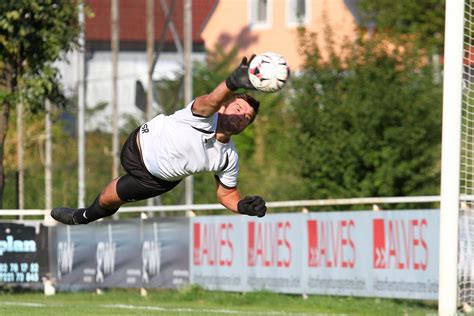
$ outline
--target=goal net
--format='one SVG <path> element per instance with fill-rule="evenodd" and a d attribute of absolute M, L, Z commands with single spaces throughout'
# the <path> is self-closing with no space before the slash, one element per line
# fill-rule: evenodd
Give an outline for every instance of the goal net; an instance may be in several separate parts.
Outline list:
<path fill-rule="evenodd" d="M 465 0 L 464 9 L 463 59 L 462 80 L 461 128 L 460 169 L 460 190 L 459 217 L 458 272 L 458 306 L 474 306 L 474 0 Z"/>
<path fill-rule="evenodd" d="M 469 313 L 474 307 L 474 0 L 446 0 L 443 101 L 443 131 L 441 177 L 440 249 L 439 266 L 439 315 L 454 315 L 460 308 Z"/>

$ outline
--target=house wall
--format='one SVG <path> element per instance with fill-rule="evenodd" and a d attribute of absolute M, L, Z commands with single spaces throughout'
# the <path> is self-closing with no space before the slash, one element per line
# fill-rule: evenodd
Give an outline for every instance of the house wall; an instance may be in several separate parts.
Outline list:
<path fill-rule="evenodd" d="M 202 33 L 206 49 L 213 52 L 218 46 L 227 51 L 231 50 L 234 46 L 239 46 L 239 54 L 249 56 L 253 53 L 259 53 L 267 51 L 277 52 L 285 56 L 292 69 L 296 70 L 301 68 L 303 60 L 298 52 L 297 25 L 290 23 L 288 16 L 290 0 L 268 0 L 270 8 L 269 23 L 264 26 L 250 26 L 250 5 L 252 0 L 220 0 Z M 325 31 L 329 26 L 334 32 L 333 39 L 337 47 L 345 38 L 351 40 L 355 39 L 356 19 L 347 6 L 345 0 L 307 0 L 307 7 L 308 17 L 305 26 L 307 30 L 318 33 L 318 44 L 323 48 Z"/>
<path fill-rule="evenodd" d="M 88 109 L 93 108 L 100 103 L 108 103 L 104 110 L 86 118 L 86 130 L 102 129 L 100 130 L 111 131 L 111 116 L 112 80 L 111 37 L 111 0 L 87 0 L 88 8 L 94 13 L 85 20 L 86 57 L 85 100 Z M 133 117 L 137 122 L 143 122 L 144 113 L 135 106 L 136 81 L 140 81 L 147 90 L 147 75 L 148 69 L 146 53 L 146 0 L 119 0 L 119 31 L 120 45 L 118 60 L 118 96 L 119 126 L 123 126 L 129 117 Z M 183 56 L 175 46 L 174 39 L 168 27 L 165 37 L 164 45 L 153 74 L 153 79 L 157 80 L 165 78 L 169 79 L 183 72 Z M 193 13 L 192 20 L 193 30 L 192 35 L 193 45 L 192 60 L 204 62 L 206 54 L 203 50 L 202 28 L 211 14 L 216 0 L 192 0 L 192 7 Z M 77 85 L 77 52 L 67 54 L 64 59 L 56 63 L 60 70 L 63 84 L 68 96 L 73 96 Z M 155 47 L 158 47 L 165 24 L 166 16 L 162 1 L 154 0 Z M 182 43 L 184 22 L 183 13 L 183 0 L 177 0 L 171 19 Z M 174 2 L 166 0 L 169 10 Z M 160 105 L 154 103 L 155 113 Z"/>

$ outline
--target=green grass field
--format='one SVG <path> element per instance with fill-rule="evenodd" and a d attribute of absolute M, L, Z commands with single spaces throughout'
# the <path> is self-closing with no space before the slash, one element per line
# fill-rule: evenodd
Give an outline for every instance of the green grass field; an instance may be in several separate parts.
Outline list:
<path fill-rule="evenodd" d="M 118 315 L 272 315 L 276 316 L 299 315 L 424 315 L 433 316 L 437 314 L 436 302 L 428 302 L 366 298 L 337 297 L 321 296 L 310 296 L 305 299 L 300 295 L 285 295 L 266 292 L 240 293 L 230 293 L 206 291 L 196 286 L 178 291 L 169 290 L 157 291 L 149 291 L 147 296 L 141 296 L 138 290 L 113 290 L 105 291 L 100 295 L 89 292 L 59 293 L 53 296 L 45 296 L 41 293 L 0 294 L 0 315 Z"/>

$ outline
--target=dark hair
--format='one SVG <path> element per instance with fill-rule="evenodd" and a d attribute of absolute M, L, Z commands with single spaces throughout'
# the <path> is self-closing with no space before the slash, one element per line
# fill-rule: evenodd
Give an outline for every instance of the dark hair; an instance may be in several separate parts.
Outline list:
<path fill-rule="evenodd" d="M 241 93 L 237 93 L 233 95 L 227 103 L 227 104 L 238 98 L 245 100 L 254 110 L 255 115 L 252 118 L 250 122 L 250 123 L 253 122 L 258 113 L 260 104 L 260 102 L 250 95 L 249 94 Z"/>

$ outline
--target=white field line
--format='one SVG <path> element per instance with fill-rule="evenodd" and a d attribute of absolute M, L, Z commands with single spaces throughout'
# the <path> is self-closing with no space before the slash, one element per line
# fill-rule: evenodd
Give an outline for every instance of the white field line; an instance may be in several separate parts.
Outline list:
<path fill-rule="evenodd" d="M 157 311 L 167 312 L 186 313 L 206 313 L 225 314 L 248 315 L 257 316 L 255 315 L 270 316 L 326 316 L 330 314 L 310 313 L 312 314 L 306 313 L 280 312 L 276 311 L 261 312 L 249 311 L 245 311 L 222 309 L 202 309 L 180 308 L 168 308 L 157 306 L 130 305 L 126 304 L 108 304 L 106 305 L 101 305 L 101 307 L 109 308 L 128 309 L 142 310 Z M 12 306 L 33 307 L 44 307 L 51 306 L 58 307 L 61 305 L 51 305 L 38 303 L 20 302 L 12 302 L 8 301 L 6 302 L 0 302 L 0 305 Z M 331 314 L 331 316 L 337 315 L 342 316 L 348 314 Z"/>
<path fill-rule="evenodd" d="M 152 310 L 156 311 L 171 312 L 182 313 L 180 312 L 195 313 L 207 313 L 226 314 L 249 315 L 261 315 L 276 316 L 280 315 L 291 316 L 323 316 L 329 314 L 299 313 L 280 312 L 274 311 L 265 312 L 245 311 L 222 309 L 202 309 L 180 308 L 166 308 L 158 306 L 151 306 L 120 304 L 109 304 L 100 306 L 108 308 L 131 309 Z M 338 314 L 341 315 L 347 315 L 345 314 Z"/>
<path fill-rule="evenodd" d="M 18 302 L 0 302 L 0 305 L 16 306 L 33 307 L 45 307 L 48 305 L 39 303 Z"/>

